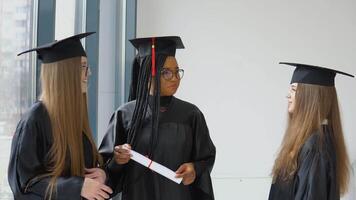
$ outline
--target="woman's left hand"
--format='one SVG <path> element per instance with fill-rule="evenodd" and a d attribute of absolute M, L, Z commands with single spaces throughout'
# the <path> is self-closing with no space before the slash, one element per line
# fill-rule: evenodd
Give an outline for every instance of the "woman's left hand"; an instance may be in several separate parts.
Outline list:
<path fill-rule="evenodd" d="M 194 168 L 194 164 L 192 163 L 185 163 L 181 165 L 176 172 L 176 178 L 183 178 L 183 180 L 182 180 L 184 185 L 189 185 L 193 183 L 196 177 L 196 173 Z"/>
<path fill-rule="evenodd" d="M 105 184 L 106 178 L 106 174 L 104 170 L 100 168 L 85 168 L 85 176 L 86 178 L 90 178 L 95 180 L 100 183 Z"/>

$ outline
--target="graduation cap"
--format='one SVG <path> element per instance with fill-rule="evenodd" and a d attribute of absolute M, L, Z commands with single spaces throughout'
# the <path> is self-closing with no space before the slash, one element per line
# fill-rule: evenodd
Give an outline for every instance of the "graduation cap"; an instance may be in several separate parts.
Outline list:
<path fill-rule="evenodd" d="M 160 54 L 168 56 L 175 56 L 176 50 L 177 49 L 184 49 L 184 46 L 182 41 L 180 37 L 178 36 L 164 36 L 162 37 L 156 37 L 138 38 L 129 40 L 132 44 L 138 51 L 138 56 L 141 58 L 148 56 L 152 56 L 152 76 L 155 76 L 156 72 L 155 60 L 156 54 Z"/>
<path fill-rule="evenodd" d="M 22 52 L 18 54 L 18 56 L 22 55 L 22 54 L 34 51 L 37 51 L 38 55 L 38 58 L 44 63 L 49 63 L 58 61 L 70 58 L 84 56 L 86 57 L 86 53 L 80 41 L 80 39 L 81 39 L 94 33 L 96 32 L 86 32 L 88 33 L 83 33 L 72 36 L 58 41 L 57 40 L 53 42 Z"/>
<path fill-rule="evenodd" d="M 153 37 L 141 38 L 131 39 L 130 41 L 134 47 L 138 50 L 138 55 L 141 57 L 152 55 L 152 48 L 154 48 L 156 54 L 162 54 L 170 56 L 175 56 L 176 49 L 184 49 L 184 46 L 182 41 L 180 37 L 178 36 L 166 36 L 162 37 Z"/>
<path fill-rule="evenodd" d="M 352 77 L 354 77 L 353 75 L 340 71 L 323 67 L 316 66 L 304 64 L 295 63 L 283 62 L 278 63 L 292 66 L 296 67 L 292 77 L 291 83 L 301 83 L 317 85 L 326 86 L 334 86 L 335 84 L 335 78 L 336 74 L 340 74 Z"/>

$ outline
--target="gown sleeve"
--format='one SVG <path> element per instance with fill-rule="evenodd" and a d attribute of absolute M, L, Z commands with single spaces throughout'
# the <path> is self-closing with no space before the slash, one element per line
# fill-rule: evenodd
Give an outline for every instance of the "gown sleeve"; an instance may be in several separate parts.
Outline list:
<path fill-rule="evenodd" d="M 195 168 L 196 174 L 196 178 L 193 184 L 194 188 L 193 187 L 194 192 L 193 193 L 194 199 L 202 199 L 207 200 L 214 199 L 214 197 L 211 178 L 210 175 L 215 161 L 216 149 L 210 137 L 209 132 L 204 116 L 197 107 L 193 119 L 193 150 L 192 154 L 193 162 Z"/>
<path fill-rule="evenodd" d="M 314 137 L 302 148 L 301 153 L 299 157 L 300 166 L 297 175 L 298 181 L 297 185 L 295 189 L 295 200 L 319 200 L 323 199 L 328 200 L 339 200 L 339 195 L 335 192 L 330 191 L 330 185 L 334 183 L 336 178 L 330 171 L 330 166 L 327 158 L 325 155 L 325 150 L 320 150 L 316 144 L 319 137 Z"/>
<path fill-rule="evenodd" d="M 123 125 L 122 112 L 118 109 L 112 116 L 109 123 L 108 128 L 99 148 L 99 153 L 102 155 L 104 163 L 104 169 L 107 175 L 107 179 L 106 184 L 114 190 L 112 197 L 119 193 L 123 190 L 123 186 L 125 170 L 125 165 L 121 165 L 117 164 L 114 158 L 114 146 L 125 144 L 127 140 L 126 133 L 125 129 Z"/>
<path fill-rule="evenodd" d="M 10 185 L 16 199 L 22 199 L 23 195 L 28 195 L 28 199 L 34 199 L 29 196 L 36 196 L 44 198 L 46 194 L 46 190 L 50 179 L 50 177 L 44 178 L 39 178 L 40 175 L 46 174 L 46 154 L 48 153 L 50 146 L 45 142 L 46 134 L 45 130 L 49 130 L 43 127 L 49 126 L 39 122 L 42 120 L 26 120 L 20 122 L 16 130 L 12 143 L 8 175 Z M 69 176 L 67 177 L 59 177 L 56 182 L 56 194 L 58 200 L 69 200 L 80 199 L 81 189 L 83 184 L 84 178 L 75 176 Z"/>

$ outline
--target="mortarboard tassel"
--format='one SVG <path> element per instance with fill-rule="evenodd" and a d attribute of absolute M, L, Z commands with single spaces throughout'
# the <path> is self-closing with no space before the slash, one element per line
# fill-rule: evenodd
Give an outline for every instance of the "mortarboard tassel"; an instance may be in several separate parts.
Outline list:
<path fill-rule="evenodd" d="M 152 77 L 155 77 L 156 73 L 155 56 L 156 58 L 155 53 L 155 38 L 152 38 L 152 53 L 151 51 L 152 55 L 152 69 L 151 67 L 152 73 Z"/>

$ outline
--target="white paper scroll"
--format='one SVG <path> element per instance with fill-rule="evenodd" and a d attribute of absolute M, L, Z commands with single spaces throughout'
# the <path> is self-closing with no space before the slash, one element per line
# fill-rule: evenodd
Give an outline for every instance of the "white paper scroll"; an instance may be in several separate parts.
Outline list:
<path fill-rule="evenodd" d="M 173 181 L 177 183 L 178 184 L 180 184 L 182 180 L 182 178 L 176 178 L 176 173 L 170 169 L 158 163 L 153 161 L 137 152 L 133 150 L 129 150 L 132 155 L 131 159 L 152 170 Z"/>

